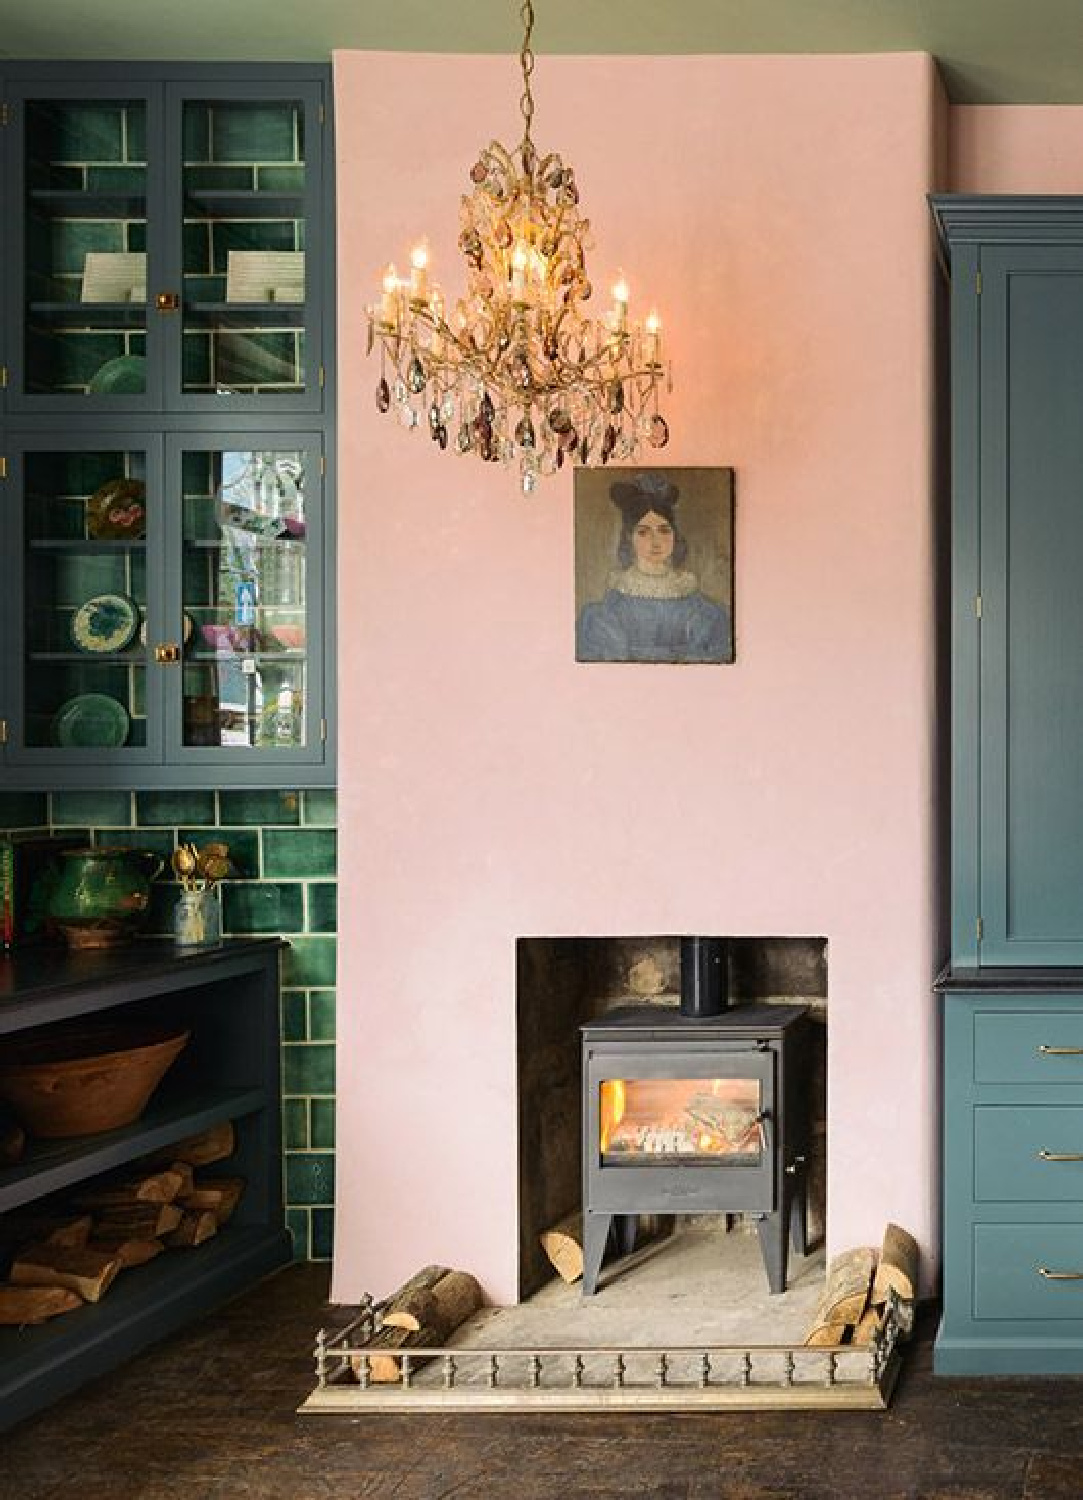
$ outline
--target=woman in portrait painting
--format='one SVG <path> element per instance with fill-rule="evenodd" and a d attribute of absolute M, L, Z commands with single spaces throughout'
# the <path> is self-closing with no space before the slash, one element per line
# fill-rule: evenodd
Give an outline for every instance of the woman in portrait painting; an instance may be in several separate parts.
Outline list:
<path fill-rule="evenodd" d="M 731 624 L 728 611 L 701 592 L 696 574 L 684 566 L 689 549 L 675 518 L 679 489 L 663 473 L 647 472 L 611 486 L 610 497 L 622 515 L 617 553 L 618 567 L 610 573 L 603 599 L 583 607 L 577 626 L 577 660 L 584 661 L 631 662 L 723 662 L 731 660 Z"/>

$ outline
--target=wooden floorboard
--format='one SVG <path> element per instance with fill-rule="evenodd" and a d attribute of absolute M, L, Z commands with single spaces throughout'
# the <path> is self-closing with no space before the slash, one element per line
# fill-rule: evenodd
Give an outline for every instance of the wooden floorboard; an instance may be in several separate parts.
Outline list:
<path fill-rule="evenodd" d="M 1083 1379 L 935 1380 L 931 1373 L 931 1319 L 925 1318 L 905 1356 L 898 1388 L 887 1412 L 755 1412 L 696 1414 L 298 1415 L 296 1408 L 313 1387 L 312 1338 L 327 1317 L 325 1268 L 298 1265 L 281 1272 L 242 1298 L 0 1437 L 1 1500 L 238 1500 L 649 1500 L 997 1500 L 1079 1500 L 1083 1495 Z"/>

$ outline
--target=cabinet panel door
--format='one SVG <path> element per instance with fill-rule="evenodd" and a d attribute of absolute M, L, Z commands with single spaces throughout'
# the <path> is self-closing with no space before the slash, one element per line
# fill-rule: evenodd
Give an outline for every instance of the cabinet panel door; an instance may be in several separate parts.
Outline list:
<path fill-rule="evenodd" d="M 980 564 L 982 607 L 980 689 L 980 867 L 983 964 L 1083 963 L 1083 620 L 1083 246 L 1022 246 L 982 250 L 980 410 Z"/>
<path fill-rule="evenodd" d="M 8 178 L 15 211 L 10 224 L 7 326 L 15 332 L 10 346 L 9 407 L 14 413 L 114 413 L 156 410 L 161 406 L 160 321 L 152 309 L 154 288 L 162 268 L 163 220 L 161 141 L 162 93 L 156 86 L 130 87 L 120 79 L 108 84 L 42 82 L 10 85 L 12 125 L 8 132 Z"/>
<path fill-rule="evenodd" d="M 325 617 L 322 444 L 310 433 L 175 434 L 167 440 L 167 486 L 176 503 L 167 548 L 166 612 L 181 651 L 168 676 L 165 705 L 167 760 L 173 763 L 241 767 L 319 764 L 324 758 L 323 662 Z"/>
<path fill-rule="evenodd" d="M 321 313 L 327 293 L 323 274 L 330 252 L 330 234 L 323 230 L 322 214 L 325 113 L 320 84 L 236 81 L 227 88 L 173 83 L 166 88 L 167 221 L 170 226 L 169 261 L 179 310 L 165 321 L 166 406 L 171 411 L 211 411 L 228 419 L 238 412 L 315 412 L 322 408 L 324 391 Z"/>

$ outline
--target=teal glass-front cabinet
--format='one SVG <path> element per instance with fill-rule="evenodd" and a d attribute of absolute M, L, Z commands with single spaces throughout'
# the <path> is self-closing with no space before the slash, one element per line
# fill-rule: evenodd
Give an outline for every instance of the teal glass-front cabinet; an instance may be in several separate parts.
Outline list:
<path fill-rule="evenodd" d="M 216 93 L 209 81 L 118 89 L 102 82 L 77 92 L 66 82 L 18 81 L 8 87 L 8 176 L 13 207 L 10 253 L 13 325 L 21 330 L 8 353 L 8 407 L 16 414 L 52 411 L 319 411 L 325 371 L 321 332 L 323 258 L 305 255 L 309 238 L 320 244 L 323 213 L 322 89 L 314 83 L 239 80 Z"/>
<path fill-rule="evenodd" d="M 0 226 L 7 298 L 0 353 L 0 518 L 4 533 L 0 709 L 0 764 L 6 784 L 27 787 L 262 785 L 332 784 L 333 704 L 333 227 L 327 69 L 307 66 L 103 67 L 2 64 L 4 214 Z"/>

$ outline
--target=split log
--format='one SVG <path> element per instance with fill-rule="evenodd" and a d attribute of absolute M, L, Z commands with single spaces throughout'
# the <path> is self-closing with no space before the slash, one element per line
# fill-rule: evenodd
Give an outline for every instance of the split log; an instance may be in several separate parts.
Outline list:
<path fill-rule="evenodd" d="M 115 1206 L 125 1207 L 134 1203 L 168 1204 L 175 1200 L 183 1187 L 185 1179 L 182 1173 L 168 1168 L 151 1174 L 105 1185 L 82 1192 L 75 1200 L 80 1207 L 107 1210 Z"/>
<path fill-rule="evenodd" d="M 229 1220 L 245 1190 L 246 1180 L 242 1177 L 209 1178 L 198 1179 L 190 1191 L 182 1195 L 178 1201 L 187 1212 L 212 1211 L 219 1227 Z"/>
<path fill-rule="evenodd" d="M 853 1327 L 848 1322 L 833 1322 L 821 1323 L 817 1322 L 803 1341 L 806 1347 L 835 1347 L 846 1343 Z"/>
<path fill-rule="evenodd" d="M 121 1268 L 118 1259 L 92 1248 L 72 1249 L 45 1244 L 29 1246 L 21 1251 L 11 1267 L 10 1278 L 12 1284 L 26 1286 L 63 1287 L 75 1292 L 85 1301 L 98 1302 Z"/>
<path fill-rule="evenodd" d="M 24 1153 L 26 1145 L 26 1132 L 20 1124 L 5 1117 L 0 1120 L 0 1167 L 12 1166 L 19 1162 Z"/>
<path fill-rule="evenodd" d="M 207 1210 L 185 1212 L 177 1226 L 165 1236 L 165 1244 L 175 1247 L 194 1247 L 200 1245 L 217 1233 L 218 1222 L 213 1211 Z"/>
<path fill-rule="evenodd" d="M 867 1246 L 836 1255 L 828 1268 L 825 1288 L 817 1307 L 806 1343 L 823 1345 L 842 1341 L 828 1335 L 827 1331 L 840 1325 L 858 1325 L 868 1303 L 876 1262 L 876 1252 Z"/>
<path fill-rule="evenodd" d="M 574 1211 L 547 1230 L 543 1231 L 539 1237 L 542 1248 L 559 1276 L 566 1283 L 571 1284 L 583 1276 L 583 1243 L 582 1216 L 579 1211 Z"/>
<path fill-rule="evenodd" d="M 873 1337 L 883 1326 L 885 1314 L 883 1308 L 870 1303 L 857 1324 L 854 1328 L 851 1342 L 856 1346 L 868 1346 L 872 1341 Z"/>
<path fill-rule="evenodd" d="M 184 1162 L 194 1167 L 205 1166 L 233 1155 L 235 1148 L 235 1134 L 232 1122 L 225 1121 L 204 1131 L 175 1143 L 148 1159 L 155 1164 L 171 1165 L 174 1161 Z"/>
<path fill-rule="evenodd" d="M 17 1211 L 3 1219 L 2 1238 L 8 1245 L 17 1246 L 27 1243 L 47 1243 L 65 1248 L 76 1249 L 85 1247 L 91 1233 L 92 1221 L 90 1214 L 75 1216 L 69 1215 Z"/>
<path fill-rule="evenodd" d="M 158 1239 L 105 1239 L 93 1241 L 93 1247 L 119 1261 L 122 1268 L 126 1269 L 143 1264 L 154 1258 L 165 1249 L 163 1242 Z"/>
<path fill-rule="evenodd" d="M 177 1205 L 138 1202 L 125 1205 L 112 1205 L 95 1215 L 90 1240 L 120 1238 L 154 1239 L 169 1233 L 180 1224 L 184 1212 Z"/>
<path fill-rule="evenodd" d="M 83 1306 L 83 1300 L 76 1292 L 60 1286 L 30 1286 L 0 1285 L 0 1326 L 21 1326 L 39 1324 L 56 1315 L 71 1311 Z"/>
<path fill-rule="evenodd" d="M 469 1272 L 449 1271 L 435 1283 L 431 1290 L 416 1288 L 402 1297 L 396 1297 L 383 1315 L 383 1325 L 419 1334 L 425 1329 L 435 1335 L 433 1342 L 442 1344 L 453 1331 L 477 1311 L 483 1302 L 480 1284 Z"/>
<path fill-rule="evenodd" d="M 191 1192 L 194 1187 L 194 1170 L 191 1164 L 183 1161 L 176 1160 L 171 1162 L 168 1170 L 181 1178 L 181 1185 L 176 1197 L 180 1198 Z"/>
<path fill-rule="evenodd" d="M 877 1268 L 870 1301 L 881 1306 L 888 1301 L 888 1290 L 894 1290 L 901 1302 L 913 1302 L 917 1295 L 920 1258 L 919 1247 L 914 1237 L 894 1223 L 889 1223 L 884 1235 L 879 1264 Z"/>
<path fill-rule="evenodd" d="M 365 1347 L 369 1376 L 372 1383 L 397 1383 L 401 1377 L 401 1360 L 390 1356 L 391 1350 L 441 1346 L 454 1330 L 481 1306 L 482 1296 L 480 1285 L 469 1273 L 435 1265 L 422 1268 L 377 1308 L 382 1314 L 382 1326 Z M 355 1371 L 361 1368 L 360 1355 L 352 1357 Z"/>

